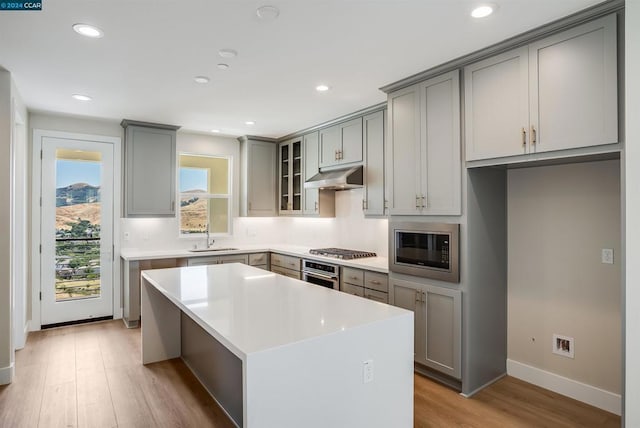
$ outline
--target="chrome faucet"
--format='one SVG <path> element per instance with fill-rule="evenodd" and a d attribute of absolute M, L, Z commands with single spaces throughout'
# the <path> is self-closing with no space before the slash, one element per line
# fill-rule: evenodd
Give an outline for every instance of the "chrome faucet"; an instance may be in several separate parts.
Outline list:
<path fill-rule="evenodd" d="M 206 248 L 209 249 L 215 241 L 214 240 L 210 240 L 209 224 L 207 224 L 206 231 Z"/>

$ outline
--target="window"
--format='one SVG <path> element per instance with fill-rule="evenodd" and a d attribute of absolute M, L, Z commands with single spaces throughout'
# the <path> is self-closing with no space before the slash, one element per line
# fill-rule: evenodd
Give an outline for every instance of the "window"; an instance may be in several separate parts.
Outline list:
<path fill-rule="evenodd" d="M 230 158 L 219 156 L 210 156 L 186 154 L 180 154 L 179 160 L 180 224 L 180 236 L 206 233 L 207 227 L 211 234 L 231 234 L 231 178 Z"/>

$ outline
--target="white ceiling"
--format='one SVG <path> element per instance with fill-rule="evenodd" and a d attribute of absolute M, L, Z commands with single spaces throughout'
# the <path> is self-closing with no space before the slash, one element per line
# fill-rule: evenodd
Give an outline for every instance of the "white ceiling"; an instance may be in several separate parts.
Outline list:
<path fill-rule="evenodd" d="M 10 71 L 29 109 L 115 119 L 123 118 L 179 125 L 186 129 L 207 132 L 215 128 L 229 135 L 258 135 L 279 137 L 386 100 L 380 87 L 595 4 L 602 0 L 494 0 L 500 7 L 494 15 L 479 21 L 469 17 L 469 11 L 480 1 L 463 0 L 43 0 L 43 12 L 0 12 L 0 66 Z M 72 32 L 73 23 L 88 23 L 103 29 L 105 37 L 91 40 Z M 281 16 L 271 23 L 258 20 L 255 8 L 265 4 L 278 6 Z M 216 52 L 224 47 L 238 50 L 238 57 L 224 60 Z M 70 98 L 75 92 L 90 95 L 94 101 L 80 102 Z M 203 86 L 192 81 L 195 75 L 210 76 L 211 82 Z M 320 83 L 328 84 L 332 90 L 320 94 L 313 89 Z M 224 61 L 232 67 L 224 72 L 215 66 Z M 245 120 L 255 120 L 255 126 L 244 125 Z"/>

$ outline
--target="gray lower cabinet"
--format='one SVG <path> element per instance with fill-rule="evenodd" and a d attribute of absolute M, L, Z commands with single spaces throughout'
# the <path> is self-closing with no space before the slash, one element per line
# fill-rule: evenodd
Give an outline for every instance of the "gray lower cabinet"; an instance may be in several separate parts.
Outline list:
<path fill-rule="evenodd" d="M 342 271 L 340 281 L 340 291 L 384 303 L 388 303 L 388 277 L 386 274 L 346 267 L 342 267 Z"/>
<path fill-rule="evenodd" d="M 289 256 L 276 253 L 271 253 L 271 271 L 282 275 L 297 279 L 301 279 L 301 259 L 297 257 Z"/>
<path fill-rule="evenodd" d="M 249 256 L 246 254 L 235 254 L 233 255 L 207 256 L 189 258 L 187 261 L 187 266 L 197 266 L 218 264 L 235 263 L 249 264 Z"/>
<path fill-rule="evenodd" d="M 456 379 L 461 379 L 462 307 L 462 296 L 460 291 L 442 287 L 395 279 L 391 279 L 391 291 L 393 295 L 393 305 L 415 312 L 414 317 L 415 340 L 414 344 L 415 356 L 415 361 Z"/>
<path fill-rule="evenodd" d="M 269 253 L 254 253 L 248 255 L 248 259 L 249 265 L 266 270 L 269 270 Z"/>
<path fill-rule="evenodd" d="M 176 213 L 176 131 L 180 127 L 123 120 L 121 124 L 125 129 L 124 156 L 125 160 L 124 195 L 124 213 L 126 217 L 174 217 Z"/>

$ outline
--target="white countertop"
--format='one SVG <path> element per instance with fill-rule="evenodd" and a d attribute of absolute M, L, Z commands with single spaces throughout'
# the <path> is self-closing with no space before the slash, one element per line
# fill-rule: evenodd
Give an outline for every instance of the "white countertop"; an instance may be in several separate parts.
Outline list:
<path fill-rule="evenodd" d="M 233 263 L 217 265 L 151 270 L 142 272 L 144 278 L 232 352 L 244 360 L 250 354 L 324 335 L 335 334 L 364 325 L 399 316 L 405 316 L 409 311 L 325 288 L 246 265 Z"/>
<path fill-rule="evenodd" d="M 155 250 L 121 249 L 121 258 L 127 261 L 146 260 L 168 258 L 185 258 L 209 256 L 253 253 L 264 252 L 272 252 L 310 259 L 319 260 L 338 265 L 380 272 L 383 273 L 388 273 L 388 259 L 384 257 L 374 257 L 351 260 L 344 260 L 314 255 L 309 254 L 310 247 L 287 245 L 240 245 L 236 246 L 228 245 L 227 247 L 239 248 L 237 250 L 233 250 L 202 252 L 192 252 L 186 249 L 176 250 Z"/>

